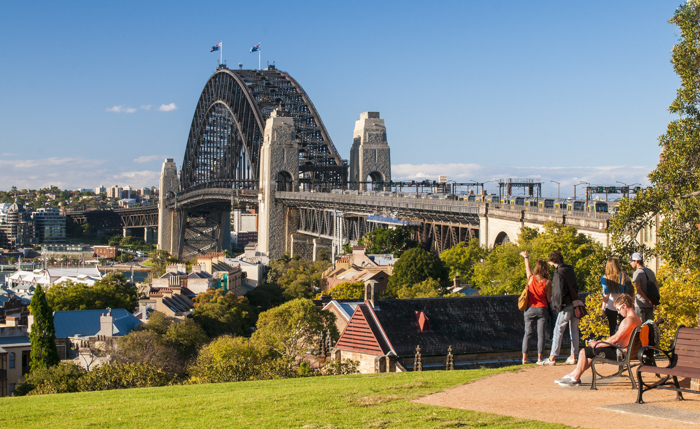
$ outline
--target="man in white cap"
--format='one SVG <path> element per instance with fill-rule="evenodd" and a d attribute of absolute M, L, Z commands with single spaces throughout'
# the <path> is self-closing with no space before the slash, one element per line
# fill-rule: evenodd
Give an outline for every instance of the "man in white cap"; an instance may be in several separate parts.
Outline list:
<path fill-rule="evenodd" d="M 633 253 L 630 259 L 630 264 L 635 270 L 632 280 L 636 288 L 635 311 L 642 321 L 654 320 L 654 311 L 655 307 L 647 295 L 647 287 L 648 283 L 652 283 L 658 289 L 658 283 L 654 273 L 651 269 L 644 267 L 643 256 L 639 253 Z"/>

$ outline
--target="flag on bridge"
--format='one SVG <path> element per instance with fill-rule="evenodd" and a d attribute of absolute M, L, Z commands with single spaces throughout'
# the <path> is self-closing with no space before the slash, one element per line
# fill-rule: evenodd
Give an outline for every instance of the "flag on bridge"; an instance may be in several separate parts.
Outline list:
<path fill-rule="evenodd" d="M 220 50 L 222 46 L 222 42 L 218 43 L 220 44 L 215 45 L 212 47 L 210 52 L 212 52 Z"/>
<path fill-rule="evenodd" d="M 261 44 L 260 46 L 260 44 L 256 44 L 258 45 L 253 46 L 250 51 L 251 53 L 255 52 L 260 51 Z"/>

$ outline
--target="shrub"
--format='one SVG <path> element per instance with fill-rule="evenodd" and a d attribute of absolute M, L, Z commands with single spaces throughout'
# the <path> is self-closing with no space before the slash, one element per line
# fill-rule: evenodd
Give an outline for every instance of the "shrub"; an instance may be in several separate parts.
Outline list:
<path fill-rule="evenodd" d="M 265 358 L 265 353 L 247 339 L 225 335 L 216 339 L 201 349 L 194 363 L 189 369 L 189 382 L 197 384 L 242 381 L 256 379 L 259 374 L 259 366 Z"/>
<path fill-rule="evenodd" d="M 175 377 L 163 370 L 152 365 L 141 363 L 113 363 L 103 365 L 96 368 L 79 379 L 79 387 L 80 391 L 94 391 L 131 388 L 164 386 L 174 384 Z"/>
<path fill-rule="evenodd" d="M 359 362 L 348 359 L 343 361 L 338 359 L 332 359 L 325 364 L 320 370 L 319 373 L 322 375 L 337 375 L 354 374 L 359 373 Z"/>
<path fill-rule="evenodd" d="M 39 369 L 29 374 L 24 382 L 17 385 L 13 394 L 15 396 L 36 395 L 56 393 L 67 393 L 79 391 L 79 380 L 86 372 L 83 368 L 75 364 L 63 362 L 52 367 Z"/>

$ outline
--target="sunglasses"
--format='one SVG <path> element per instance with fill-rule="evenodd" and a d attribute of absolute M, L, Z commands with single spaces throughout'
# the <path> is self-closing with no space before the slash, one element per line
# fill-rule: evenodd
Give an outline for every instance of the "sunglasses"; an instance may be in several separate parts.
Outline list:
<path fill-rule="evenodd" d="M 622 311 L 620 310 L 626 305 L 624 304 L 618 307 L 616 307 L 616 311 L 618 312 Z"/>

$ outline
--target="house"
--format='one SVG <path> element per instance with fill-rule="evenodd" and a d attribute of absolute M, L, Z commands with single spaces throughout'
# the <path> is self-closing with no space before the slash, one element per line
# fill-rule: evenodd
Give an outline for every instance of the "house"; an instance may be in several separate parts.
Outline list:
<path fill-rule="evenodd" d="M 351 359 L 360 362 L 360 373 L 413 371 L 418 345 L 420 348 L 420 360 L 423 369 L 445 369 L 448 355 L 452 356 L 455 367 L 466 368 L 519 362 L 522 357 L 521 350 L 524 327 L 522 313 L 517 310 L 518 295 L 409 299 L 394 299 L 380 300 L 377 282 L 366 282 L 364 302 L 356 306 L 332 353 L 336 359 Z M 531 348 L 536 348 L 536 339 L 532 338 Z"/>
<path fill-rule="evenodd" d="M 198 262 L 206 272 L 212 274 L 217 281 L 217 288 L 221 287 L 226 291 L 232 291 L 238 296 L 242 296 L 250 290 L 252 290 L 252 287 L 247 287 L 246 281 L 247 273 L 242 268 L 240 264 L 234 266 L 230 265 L 226 262 L 226 257 L 224 253 L 210 253 L 208 254 L 196 257 Z"/>
<path fill-rule="evenodd" d="M 19 319 L 12 317 L 5 317 L 5 323 L 0 324 L 0 397 L 11 396 L 17 384 L 24 381 L 24 376 L 29 372 L 29 368 L 31 345 L 28 334 L 27 325 L 20 325 Z"/>
<path fill-rule="evenodd" d="M 112 259 L 116 258 L 119 254 L 117 246 L 99 245 L 94 245 L 93 248 L 94 254 L 97 258 L 104 259 Z"/>
<path fill-rule="evenodd" d="M 193 264 L 190 274 L 188 274 L 184 263 L 169 264 L 166 268 L 166 272 L 160 277 L 152 281 L 152 288 L 157 289 L 166 287 L 178 287 L 185 288 L 197 294 L 205 292 L 209 289 L 215 287 L 216 282 L 213 275 L 204 270 L 201 264 Z"/>
<path fill-rule="evenodd" d="M 335 321 L 338 332 L 343 332 L 355 311 L 358 305 L 363 304 L 363 301 L 353 300 L 332 300 L 326 304 L 321 309 L 333 313 L 336 317 L 336 321 Z"/>
<path fill-rule="evenodd" d="M 143 322 L 148 321 L 148 315 L 153 311 L 158 311 L 170 317 L 177 319 L 183 319 L 189 317 L 194 307 L 194 302 L 191 300 L 197 295 L 187 288 L 177 287 L 164 287 L 156 289 L 152 289 L 149 294 L 149 298 L 139 300 L 139 310 L 133 315 Z"/>
<path fill-rule="evenodd" d="M 328 291 L 339 284 L 343 283 L 364 282 L 372 280 L 378 282 L 380 294 L 386 291 L 389 278 L 393 271 L 393 265 L 380 265 L 374 260 L 377 259 L 383 261 L 387 260 L 386 255 L 379 255 L 383 258 L 373 258 L 365 253 L 365 247 L 361 246 L 354 246 L 351 254 L 342 256 L 336 261 L 335 266 L 329 268 L 322 274 L 321 285 L 321 291 Z"/>
<path fill-rule="evenodd" d="M 111 309 L 67 311 L 54 311 L 54 324 L 58 353 L 61 360 L 70 360 L 89 369 L 93 365 L 98 365 L 109 360 L 108 352 L 113 346 L 117 338 L 127 335 L 143 322 L 124 309 Z M 31 327 L 33 317 L 29 315 L 29 322 Z"/>

